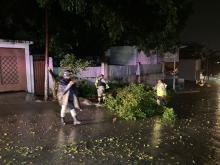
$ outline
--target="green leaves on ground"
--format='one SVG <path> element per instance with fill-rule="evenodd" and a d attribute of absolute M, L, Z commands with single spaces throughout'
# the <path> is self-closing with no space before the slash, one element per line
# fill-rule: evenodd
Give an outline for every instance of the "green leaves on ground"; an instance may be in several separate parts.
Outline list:
<path fill-rule="evenodd" d="M 176 115 L 173 109 L 173 108 L 164 107 L 164 111 L 162 116 L 162 120 L 163 124 L 167 125 L 171 125 L 174 124 L 174 123 L 176 119 Z"/>
<path fill-rule="evenodd" d="M 154 146 L 149 144 L 143 143 L 141 138 L 136 139 L 136 141 L 129 141 L 134 137 L 130 135 L 129 134 L 130 137 L 126 139 L 119 137 L 106 137 L 85 141 L 81 141 L 81 142 L 77 144 L 73 143 L 68 145 L 64 145 L 61 149 L 61 153 L 63 153 L 64 154 L 63 159 L 70 158 L 78 162 L 85 163 L 83 160 L 91 161 L 92 162 L 98 164 L 101 162 L 103 163 L 106 162 L 110 162 L 114 164 L 118 164 L 119 162 L 123 164 L 128 164 L 144 162 L 148 162 L 150 163 L 154 158 L 154 157 L 151 152 L 152 148 L 153 149 L 157 150 L 159 146 Z"/>

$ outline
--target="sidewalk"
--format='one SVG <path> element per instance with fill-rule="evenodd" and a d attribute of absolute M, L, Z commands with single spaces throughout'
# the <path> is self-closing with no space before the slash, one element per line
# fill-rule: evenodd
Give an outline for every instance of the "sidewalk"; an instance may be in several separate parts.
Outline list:
<path fill-rule="evenodd" d="M 52 118 L 54 121 L 59 120 L 60 106 L 59 106 L 57 101 L 45 101 L 36 97 L 35 97 L 31 94 L 30 94 L 23 92 L 16 92 L 12 93 L 0 93 L 0 115 L 4 114 L 5 115 L 10 114 L 14 114 L 23 113 L 23 115 L 26 115 L 26 113 L 34 115 L 41 113 L 49 113 L 52 115 L 47 118 Z M 97 107 L 96 104 L 86 99 L 80 98 L 80 102 L 83 111 L 78 113 L 79 118 L 86 120 L 87 117 L 89 121 L 90 120 L 91 120 L 94 112 L 98 113 L 102 113 L 103 118 L 96 118 L 95 121 L 102 121 L 106 119 L 103 115 L 104 111 L 102 107 Z"/>

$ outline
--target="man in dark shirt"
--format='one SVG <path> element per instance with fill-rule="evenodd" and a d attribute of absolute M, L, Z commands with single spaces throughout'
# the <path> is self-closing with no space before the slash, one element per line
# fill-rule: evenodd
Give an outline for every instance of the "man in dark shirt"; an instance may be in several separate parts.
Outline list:
<path fill-rule="evenodd" d="M 48 68 L 49 71 L 53 78 L 59 82 L 57 96 L 59 103 L 61 107 L 61 113 L 60 111 L 61 121 L 64 126 L 66 123 L 64 119 L 65 115 L 69 109 L 69 111 L 73 119 L 73 124 L 75 125 L 80 124 L 80 121 L 77 120 L 76 115 L 75 107 L 74 102 L 76 104 L 74 100 L 75 98 L 76 100 L 75 87 L 76 81 L 72 80 L 71 81 L 70 75 L 71 77 L 71 71 L 67 70 L 65 70 L 63 76 L 61 77 L 57 76 L 59 75 L 54 74 L 50 68 Z M 79 106 L 78 104 L 77 106 Z"/>

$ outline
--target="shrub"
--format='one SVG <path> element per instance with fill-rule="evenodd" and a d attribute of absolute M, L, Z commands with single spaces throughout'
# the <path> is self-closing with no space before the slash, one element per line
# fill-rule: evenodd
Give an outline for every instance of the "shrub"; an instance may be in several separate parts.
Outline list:
<path fill-rule="evenodd" d="M 176 117 L 176 115 L 173 109 L 174 108 L 163 107 L 164 111 L 162 117 L 162 123 L 166 125 L 170 125 L 174 124 Z"/>
<path fill-rule="evenodd" d="M 78 94 L 78 96 L 83 97 L 91 98 L 92 97 L 96 97 L 97 93 L 96 95 L 96 88 L 94 84 L 89 84 L 89 82 L 85 80 L 81 80 L 83 81 L 79 81 L 77 84 Z"/>
<path fill-rule="evenodd" d="M 62 68 L 69 69 L 73 72 L 73 75 L 77 75 L 77 73 L 78 73 L 82 70 L 86 69 L 86 67 L 90 66 L 92 63 L 92 61 L 88 60 L 81 59 L 77 59 L 75 55 L 71 53 L 69 54 L 67 54 L 63 57 L 65 58 L 60 61 L 60 65 Z"/>
<path fill-rule="evenodd" d="M 173 89 L 168 89 L 167 91 L 166 102 L 169 102 L 172 98 L 174 96 L 175 92 Z"/>
<path fill-rule="evenodd" d="M 119 88 L 116 93 L 114 97 L 114 95 L 109 95 L 106 100 L 105 105 L 107 109 L 112 110 L 114 114 L 115 114 L 119 117 L 128 120 L 134 120 L 138 118 L 143 118 L 152 116 L 157 114 L 161 114 L 164 110 L 159 106 L 157 105 L 155 97 L 155 93 L 151 90 L 147 89 L 143 84 L 132 84 L 123 88 Z"/>

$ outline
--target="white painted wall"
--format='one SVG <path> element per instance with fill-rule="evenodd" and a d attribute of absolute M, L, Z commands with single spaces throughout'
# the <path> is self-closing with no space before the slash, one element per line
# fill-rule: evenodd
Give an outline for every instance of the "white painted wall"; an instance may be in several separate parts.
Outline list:
<path fill-rule="evenodd" d="M 49 93 L 51 94 L 52 93 L 54 84 L 53 85 L 54 81 L 53 83 L 53 79 L 50 73 L 49 76 Z M 49 67 L 48 65 L 49 68 L 53 68 L 53 61 L 52 57 L 49 57 L 49 65 L 48 63 Z"/>
<path fill-rule="evenodd" d="M 34 56 L 30 55 L 30 72 L 31 86 L 31 93 L 34 93 L 35 92 L 34 87 L 34 77 L 33 64 L 33 57 Z"/>

